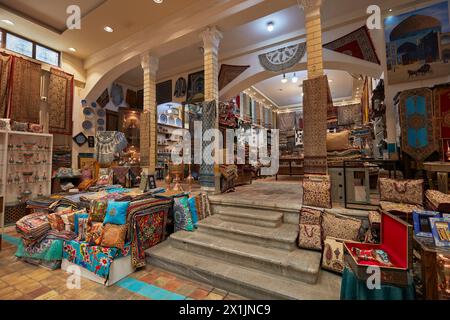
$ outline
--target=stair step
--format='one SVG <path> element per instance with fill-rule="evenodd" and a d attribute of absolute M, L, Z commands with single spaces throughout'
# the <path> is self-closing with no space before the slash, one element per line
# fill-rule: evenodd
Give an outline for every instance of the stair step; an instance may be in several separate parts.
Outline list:
<path fill-rule="evenodd" d="M 297 249 L 293 251 L 265 247 L 224 238 L 198 232 L 193 232 L 179 231 L 171 236 L 172 244 L 177 248 L 220 259 L 246 267 L 252 268 L 309 283 L 316 283 L 320 269 L 321 254 L 319 252 Z"/>
<path fill-rule="evenodd" d="M 274 211 L 265 210 L 248 208 L 239 208 L 228 206 L 219 206 L 214 210 L 215 214 L 220 215 L 221 219 L 226 221 L 235 222 L 246 224 L 267 227 L 271 227 L 275 228 L 280 226 L 283 221 L 283 213 Z"/>
<path fill-rule="evenodd" d="M 151 265 L 183 275 L 197 281 L 205 282 L 215 287 L 232 292 L 236 292 L 245 297 L 252 299 L 264 300 L 285 299 L 312 300 L 339 300 L 340 291 L 341 277 L 325 271 L 321 271 L 316 284 L 309 284 L 258 270 L 235 265 L 229 262 L 205 256 L 198 253 L 186 252 L 173 246 L 173 240 L 168 240 L 146 251 L 147 257 L 147 262 Z"/>
<path fill-rule="evenodd" d="M 258 245 L 268 247 L 283 249 L 292 251 L 296 249 L 296 242 L 298 235 L 298 225 L 282 224 L 277 228 L 271 228 L 244 224 L 233 222 L 223 221 L 222 216 L 212 216 L 198 223 L 199 232 L 218 236 L 219 237 Z"/>

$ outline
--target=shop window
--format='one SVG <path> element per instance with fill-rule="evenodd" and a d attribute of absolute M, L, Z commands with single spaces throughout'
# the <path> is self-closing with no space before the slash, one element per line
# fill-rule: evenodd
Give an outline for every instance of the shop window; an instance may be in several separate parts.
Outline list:
<path fill-rule="evenodd" d="M 56 66 L 59 66 L 59 60 L 60 56 L 59 52 L 55 51 L 39 45 L 36 45 L 36 60 L 38 60 L 42 62 Z"/>
<path fill-rule="evenodd" d="M 16 36 L 9 33 L 7 33 L 6 36 L 6 49 L 10 50 L 17 53 L 33 58 L 33 42 L 24 39 Z"/>

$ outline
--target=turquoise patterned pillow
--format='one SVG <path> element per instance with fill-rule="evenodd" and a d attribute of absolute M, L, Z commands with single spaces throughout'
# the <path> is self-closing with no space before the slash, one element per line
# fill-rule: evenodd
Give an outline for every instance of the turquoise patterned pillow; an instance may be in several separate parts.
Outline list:
<path fill-rule="evenodd" d="M 193 198 L 189 198 L 189 207 L 192 219 L 193 225 L 196 227 L 198 223 L 198 214 L 196 204 L 196 200 L 194 196 Z"/>
<path fill-rule="evenodd" d="M 188 231 L 194 231 L 194 228 L 192 220 L 191 213 L 189 209 L 189 204 L 188 199 L 189 198 L 186 197 L 182 198 L 175 198 L 174 209 L 175 231 L 185 230 Z"/>
<path fill-rule="evenodd" d="M 126 223 L 126 217 L 130 202 L 121 202 L 109 201 L 108 203 L 107 210 L 105 218 L 103 222 L 104 225 L 109 224 L 121 225 L 125 225 Z"/>
<path fill-rule="evenodd" d="M 84 219 L 89 218 L 89 214 L 85 213 L 82 213 L 78 214 L 78 213 L 74 215 L 74 231 L 78 236 L 79 234 L 79 219 Z"/>

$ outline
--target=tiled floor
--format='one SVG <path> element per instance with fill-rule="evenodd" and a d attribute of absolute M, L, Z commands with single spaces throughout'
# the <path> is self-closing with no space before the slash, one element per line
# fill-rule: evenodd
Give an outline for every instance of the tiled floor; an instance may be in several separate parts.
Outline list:
<path fill-rule="evenodd" d="M 0 300 L 148 300 L 190 299 L 199 300 L 240 300 L 244 298 L 208 285 L 192 281 L 160 269 L 148 266 L 143 270 L 138 271 L 127 278 L 110 287 L 105 287 L 92 281 L 81 279 L 81 290 L 67 288 L 68 274 L 61 270 L 51 271 L 19 261 L 14 256 L 17 247 L 11 243 L 11 237 L 18 237 L 13 231 L 7 230 L 8 241 L 3 240 L 0 255 Z"/>

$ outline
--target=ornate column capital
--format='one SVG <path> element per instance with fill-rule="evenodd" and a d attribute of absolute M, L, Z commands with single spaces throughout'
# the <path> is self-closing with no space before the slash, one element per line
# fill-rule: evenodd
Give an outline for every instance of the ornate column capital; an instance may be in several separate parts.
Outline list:
<path fill-rule="evenodd" d="M 209 27 L 204 31 L 200 34 L 200 38 L 202 39 L 205 53 L 209 51 L 211 51 L 217 53 L 218 51 L 221 39 L 223 39 L 223 35 L 215 26 L 213 27 Z"/>
<path fill-rule="evenodd" d="M 157 75 L 156 74 L 159 68 L 159 58 L 155 56 L 154 56 L 147 52 L 141 55 L 141 65 L 144 70 L 144 73 L 147 69 L 150 73 Z"/>
<path fill-rule="evenodd" d="M 320 9 L 322 4 L 322 0 L 300 0 L 300 5 L 303 9 L 305 14 L 305 18 L 307 19 L 315 17 L 320 15 Z"/>

